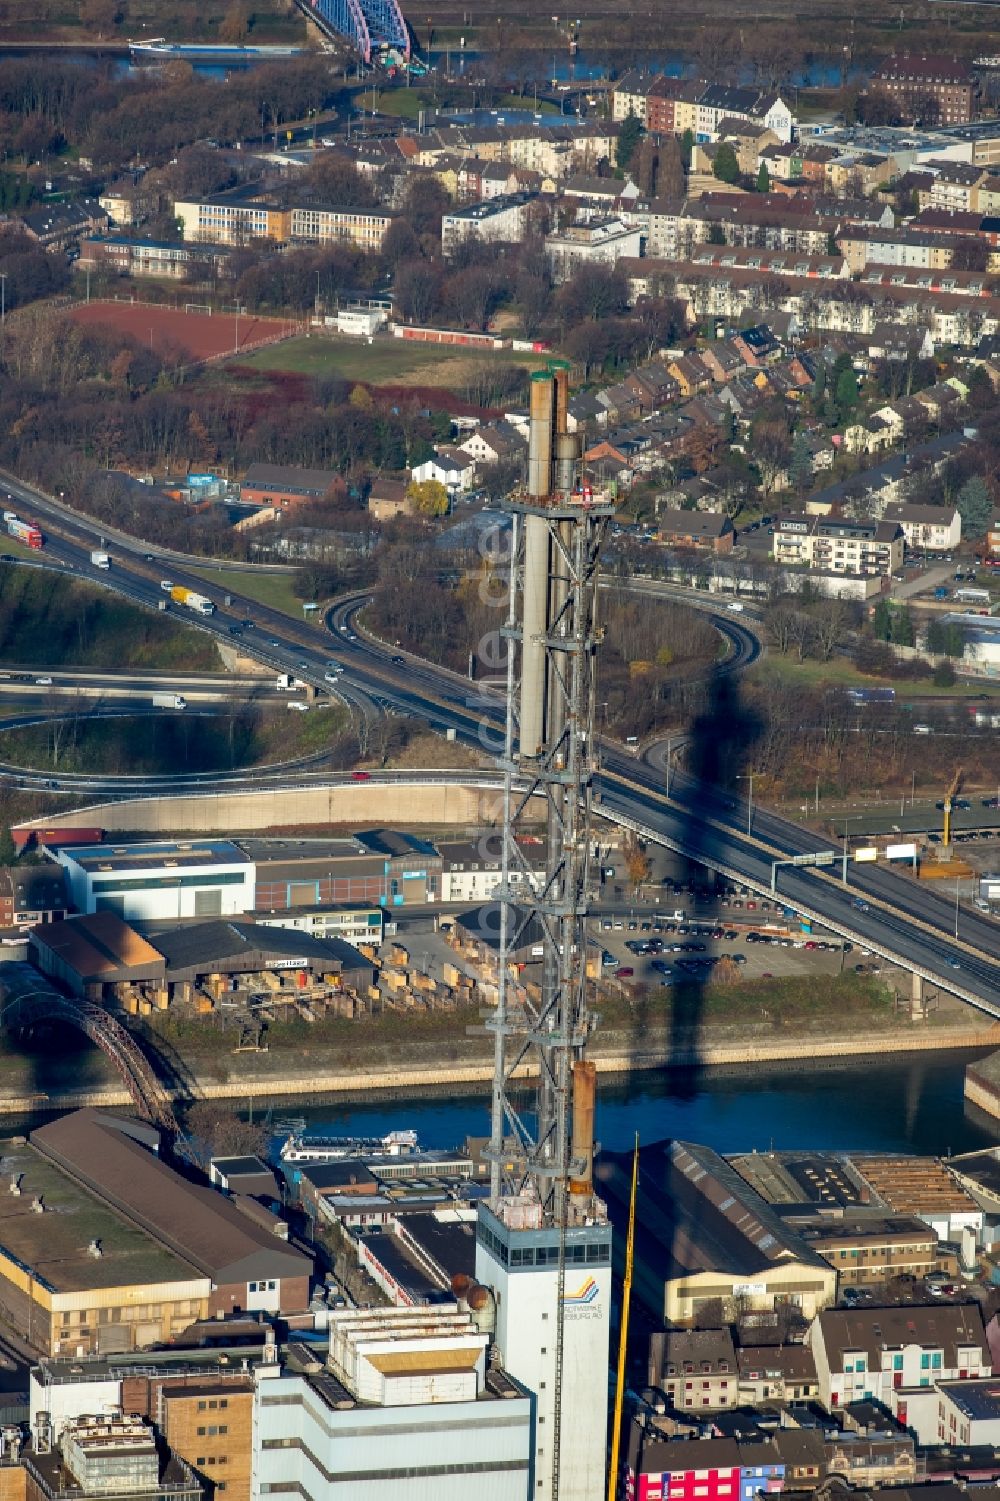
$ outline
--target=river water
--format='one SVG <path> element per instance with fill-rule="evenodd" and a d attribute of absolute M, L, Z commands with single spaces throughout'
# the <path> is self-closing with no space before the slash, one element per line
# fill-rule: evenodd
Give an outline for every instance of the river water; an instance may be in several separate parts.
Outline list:
<path fill-rule="evenodd" d="M 948 1053 L 938 1057 L 927 1053 L 825 1066 L 821 1064 L 773 1064 L 744 1068 L 719 1068 L 674 1076 L 649 1073 L 600 1080 L 596 1136 L 605 1147 L 618 1151 L 630 1147 L 636 1130 L 643 1141 L 679 1136 L 725 1151 L 777 1148 L 848 1149 L 948 1154 L 1000 1143 L 1000 1126 L 963 1101 L 964 1065 L 983 1053 Z M 378 1136 L 394 1128 L 415 1128 L 424 1147 L 452 1148 L 467 1136 L 488 1134 L 487 1096 L 441 1093 L 392 1099 L 378 1095 L 359 1101 L 317 1102 L 315 1098 L 272 1102 L 271 1125 L 294 1116 L 305 1120 L 309 1131 Z M 256 1119 L 270 1102 L 257 1100 L 253 1108 Z"/>

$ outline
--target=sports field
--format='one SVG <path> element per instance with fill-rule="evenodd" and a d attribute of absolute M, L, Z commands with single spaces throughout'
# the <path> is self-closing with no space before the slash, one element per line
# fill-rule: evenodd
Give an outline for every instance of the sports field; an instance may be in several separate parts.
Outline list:
<path fill-rule="evenodd" d="M 95 301 L 72 308 L 70 315 L 78 322 L 90 325 L 103 325 L 131 335 L 161 355 L 187 357 L 193 362 L 203 362 L 235 355 L 260 348 L 291 336 L 300 330 L 301 325 L 294 320 L 241 315 L 187 311 L 161 304 L 141 302 Z"/>

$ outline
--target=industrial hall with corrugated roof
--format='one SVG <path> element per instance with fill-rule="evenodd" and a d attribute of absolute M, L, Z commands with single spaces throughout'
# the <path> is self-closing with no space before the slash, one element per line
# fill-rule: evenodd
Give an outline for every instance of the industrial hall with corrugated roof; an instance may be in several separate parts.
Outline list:
<path fill-rule="evenodd" d="M 159 1157 L 157 1133 L 145 1123 L 86 1108 L 61 1116 L 4 1148 L 3 1166 L 11 1191 L 0 1195 L 0 1307 L 14 1328 L 44 1353 L 72 1355 L 130 1350 L 168 1341 L 198 1320 L 250 1313 L 290 1316 L 308 1309 L 312 1259 L 287 1241 L 287 1226 L 262 1208 L 187 1179 Z"/>

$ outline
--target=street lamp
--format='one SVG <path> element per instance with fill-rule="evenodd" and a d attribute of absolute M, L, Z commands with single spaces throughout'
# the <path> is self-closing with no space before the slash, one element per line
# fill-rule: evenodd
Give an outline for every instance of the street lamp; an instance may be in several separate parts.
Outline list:
<path fill-rule="evenodd" d="M 752 771 L 748 773 L 737 775 L 736 781 L 748 780 L 749 784 L 749 794 L 747 802 L 747 834 L 750 835 L 752 831 L 753 801 L 753 784 L 755 776 L 760 775 Z"/>

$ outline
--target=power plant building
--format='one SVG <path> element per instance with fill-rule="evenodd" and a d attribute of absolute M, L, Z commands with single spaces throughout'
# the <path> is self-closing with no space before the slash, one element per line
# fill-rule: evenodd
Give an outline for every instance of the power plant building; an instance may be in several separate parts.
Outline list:
<path fill-rule="evenodd" d="M 325 1369 L 318 1358 L 305 1370 L 259 1371 L 255 1404 L 253 1501 L 293 1491 L 302 1501 L 323 1501 L 335 1491 L 358 1501 L 453 1501 L 525 1501 L 530 1496 L 533 1413 L 532 1397 L 488 1359 L 489 1331 L 480 1329 L 471 1311 L 451 1306 L 425 1309 L 382 1308 L 331 1313 L 329 1325 L 330 1343 Z"/>

